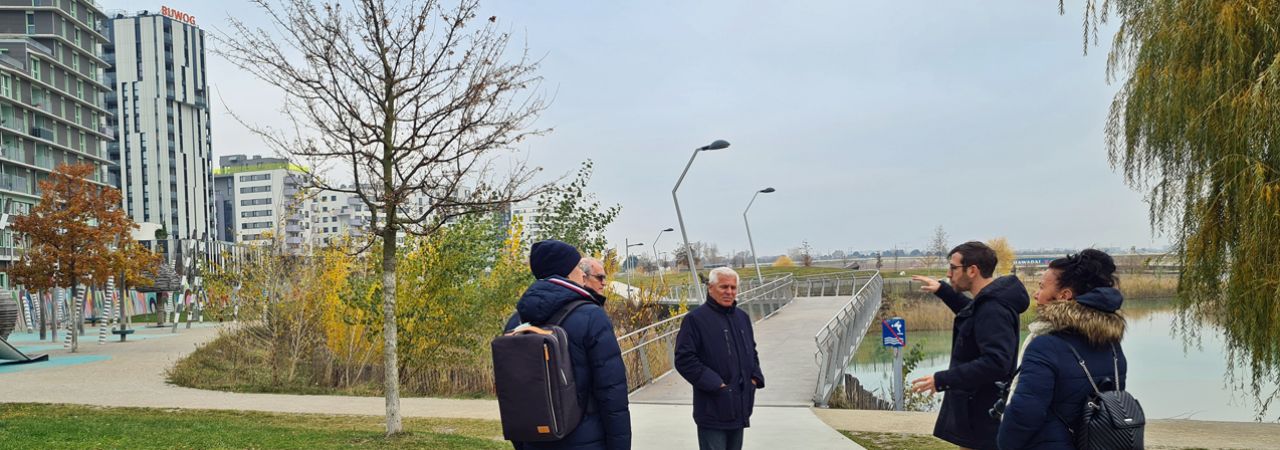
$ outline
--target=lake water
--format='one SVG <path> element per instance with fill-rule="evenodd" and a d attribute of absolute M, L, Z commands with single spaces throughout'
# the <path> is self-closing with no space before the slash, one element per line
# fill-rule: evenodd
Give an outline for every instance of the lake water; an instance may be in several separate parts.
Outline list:
<path fill-rule="evenodd" d="M 1123 344 L 1129 364 L 1128 390 L 1140 401 L 1148 418 L 1153 419 L 1181 418 L 1186 419 L 1247 422 L 1255 420 L 1254 402 L 1246 392 L 1234 392 L 1226 382 L 1227 369 L 1222 336 L 1210 326 L 1201 327 L 1198 344 L 1186 345 L 1183 336 L 1174 332 L 1178 321 L 1172 302 L 1157 300 L 1134 300 L 1126 303 L 1129 326 Z M 892 369 L 892 352 L 880 346 L 878 333 L 864 340 L 848 371 L 858 378 L 865 388 L 883 396 L 890 391 L 889 373 Z M 926 357 L 909 376 L 908 381 L 946 368 L 948 364 L 952 331 L 933 331 L 911 332 L 908 318 L 908 344 L 923 344 Z M 1280 413 L 1273 408 L 1263 420 L 1276 421 Z M 1266 392 L 1273 392 L 1277 386 L 1273 381 Z"/>

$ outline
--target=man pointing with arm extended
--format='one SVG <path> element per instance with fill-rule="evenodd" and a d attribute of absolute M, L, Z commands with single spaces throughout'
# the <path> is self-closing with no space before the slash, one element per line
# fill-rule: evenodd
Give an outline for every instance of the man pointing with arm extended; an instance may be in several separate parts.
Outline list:
<path fill-rule="evenodd" d="M 956 247 L 949 254 L 949 286 L 927 277 L 915 276 L 913 280 L 923 283 L 922 291 L 936 294 L 955 314 L 951 357 L 949 369 L 912 381 L 914 392 L 946 392 L 935 426 L 934 436 L 967 449 L 996 449 L 996 438 L 999 422 L 987 413 L 1000 394 L 995 382 L 1010 380 L 1016 367 L 1019 332 L 1019 315 L 1028 309 L 1030 300 L 1024 285 L 1014 276 L 993 278 L 997 257 L 993 250 L 982 242 L 971 241 Z M 961 292 L 969 292 L 973 299 L 964 296 Z"/>

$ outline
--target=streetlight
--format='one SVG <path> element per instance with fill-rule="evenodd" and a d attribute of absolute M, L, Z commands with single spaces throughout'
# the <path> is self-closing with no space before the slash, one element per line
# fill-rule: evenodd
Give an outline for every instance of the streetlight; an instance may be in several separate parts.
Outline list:
<path fill-rule="evenodd" d="M 757 196 L 762 193 L 772 193 L 776 191 L 773 187 L 767 187 L 767 188 L 757 191 L 753 196 L 743 213 L 744 222 L 748 236 L 753 259 L 759 282 L 763 285 L 764 282 L 754 247 L 748 220 L 747 219 L 747 214 Z"/>
<path fill-rule="evenodd" d="M 698 295 L 697 299 L 701 299 L 705 297 L 702 291 L 701 283 L 699 281 L 694 258 L 690 246 L 678 201 L 677 191 L 693 162 L 699 152 L 724 149 L 729 147 L 730 143 L 724 140 L 716 140 L 710 144 L 695 149 L 689 161 L 674 187 L 672 191 L 673 199 L 677 213 L 678 220 L 682 236 L 689 269 L 694 288 Z"/>
<path fill-rule="evenodd" d="M 644 243 L 629 243 L 629 241 L 625 241 L 624 256 L 624 260 L 623 264 L 625 270 L 628 263 L 629 263 L 629 247 L 642 246 Z M 631 292 L 632 288 L 631 283 L 631 272 L 634 268 L 634 264 L 632 264 L 630 269 L 626 270 L 627 278 L 627 299 L 631 299 Z"/>
<path fill-rule="evenodd" d="M 654 254 L 655 263 L 659 263 L 658 254 L 656 248 L 656 244 L 662 233 L 674 231 L 674 228 L 667 228 L 662 230 L 661 230 L 652 242 L 651 246 Z M 665 281 L 662 272 L 662 268 L 659 264 L 658 270 L 660 277 L 660 283 L 665 287 Z"/>

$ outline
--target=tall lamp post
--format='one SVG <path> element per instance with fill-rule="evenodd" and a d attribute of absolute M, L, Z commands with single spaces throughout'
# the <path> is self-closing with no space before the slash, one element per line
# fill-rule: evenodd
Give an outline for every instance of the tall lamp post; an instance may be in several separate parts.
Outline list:
<path fill-rule="evenodd" d="M 678 201 L 677 191 L 686 176 L 688 171 L 699 152 L 706 151 L 724 149 L 729 147 L 730 143 L 724 140 L 716 140 L 710 144 L 695 149 L 689 161 L 674 187 L 672 191 L 673 200 L 676 210 L 680 229 L 682 236 L 690 274 L 694 289 L 698 296 L 696 299 L 701 299 L 705 297 L 702 290 L 701 284 L 699 281 L 694 258 L 690 246 Z"/>
<path fill-rule="evenodd" d="M 629 243 L 628 239 L 625 243 L 624 254 L 624 260 L 623 265 L 627 275 L 627 300 L 631 298 L 632 287 L 631 282 L 631 273 L 634 268 L 634 264 L 631 264 L 630 270 L 626 268 L 627 264 L 630 263 L 629 258 L 629 248 L 636 246 L 642 246 L 644 243 Z"/>
<path fill-rule="evenodd" d="M 668 232 L 674 231 L 674 228 L 667 228 L 662 230 L 661 230 L 652 242 L 651 245 L 653 251 L 655 263 L 659 263 L 658 254 L 656 247 L 656 243 L 660 238 L 663 233 Z M 662 268 L 659 264 L 658 270 L 660 278 L 660 283 L 665 287 L 665 281 L 662 272 Z"/>
<path fill-rule="evenodd" d="M 750 208 L 759 194 L 764 193 L 766 194 L 775 192 L 775 189 L 771 187 L 767 187 L 767 188 L 757 191 L 753 196 L 743 213 L 744 223 L 745 224 L 756 272 L 757 272 L 758 281 L 763 285 L 763 279 L 757 256 L 755 251 L 748 220 L 747 219 L 747 214 Z"/>

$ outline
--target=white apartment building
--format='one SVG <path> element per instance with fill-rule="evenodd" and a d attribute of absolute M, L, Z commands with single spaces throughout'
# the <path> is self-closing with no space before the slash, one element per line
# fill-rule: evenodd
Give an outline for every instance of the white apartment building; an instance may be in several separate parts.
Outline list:
<path fill-rule="evenodd" d="M 314 247 L 322 247 L 336 242 L 343 237 L 349 236 L 356 240 L 368 237 L 372 214 L 356 194 L 331 191 L 322 191 L 310 197 L 306 210 L 309 215 L 309 225 L 308 242 Z M 408 204 L 401 208 L 408 214 L 420 214 L 429 207 L 429 199 L 424 195 L 412 195 Z M 397 236 L 398 243 L 403 244 L 406 235 L 402 230 Z M 345 189 L 346 185 L 338 188 Z M 380 216 L 379 221 L 385 220 Z"/>
<path fill-rule="evenodd" d="M 133 15 L 112 12 L 105 31 L 111 42 L 105 48 L 105 59 L 112 64 L 106 74 L 106 81 L 115 92 L 107 98 L 107 105 L 113 116 L 109 124 L 117 128 L 117 141 L 109 145 L 109 153 L 118 166 L 113 174 L 119 181 L 125 209 L 136 222 L 160 223 L 173 239 L 204 239 L 212 235 L 214 227 L 211 136 L 205 70 L 205 35 L 190 16 L 165 8 L 166 15 L 155 11 L 143 11 Z"/>
<path fill-rule="evenodd" d="M 286 159 L 276 158 L 248 157 L 244 155 L 228 155 L 219 158 L 219 166 L 214 175 L 215 184 L 216 236 L 218 241 L 252 244 L 266 244 L 274 237 L 279 237 L 283 246 L 290 252 L 300 253 L 305 251 L 309 212 L 303 188 L 305 169 L 288 163 Z"/>

